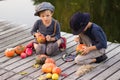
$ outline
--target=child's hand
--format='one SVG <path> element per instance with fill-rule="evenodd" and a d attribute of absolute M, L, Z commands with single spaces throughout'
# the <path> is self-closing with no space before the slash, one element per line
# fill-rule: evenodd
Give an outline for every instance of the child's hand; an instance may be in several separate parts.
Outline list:
<path fill-rule="evenodd" d="M 90 52 L 90 51 L 89 47 L 84 47 L 82 53 L 82 55 L 85 55 Z"/>
<path fill-rule="evenodd" d="M 49 35 L 47 35 L 46 38 L 47 41 L 51 41 L 51 36 Z"/>
<path fill-rule="evenodd" d="M 79 37 L 75 37 L 74 40 L 75 42 L 79 42 Z"/>
<path fill-rule="evenodd" d="M 36 37 L 37 37 L 43 34 L 40 33 L 38 32 L 33 35 Z"/>

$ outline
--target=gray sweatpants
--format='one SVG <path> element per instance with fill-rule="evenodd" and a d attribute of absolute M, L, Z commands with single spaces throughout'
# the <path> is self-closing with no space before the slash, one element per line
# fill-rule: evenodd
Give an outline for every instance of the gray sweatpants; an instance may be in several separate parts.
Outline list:
<path fill-rule="evenodd" d="M 50 42 L 45 44 L 38 43 L 40 44 L 34 43 L 35 46 L 36 44 L 36 48 L 34 45 L 35 51 L 36 49 L 36 54 L 45 54 L 45 53 L 49 56 L 53 56 L 59 54 L 59 48 L 57 42 L 58 41 L 54 42 Z"/>
<path fill-rule="evenodd" d="M 99 50 L 96 50 L 92 51 L 85 55 L 77 55 L 75 59 L 75 63 L 80 64 L 88 64 L 93 62 L 91 61 L 97 57 L 101 56 L 101 55 L 105 54 L 105 49 L 103 48 Z M 80 43 L 82 40 L 82 43 L 87 45 L 88 47 L 91 46 L 92 46 L 92 45 L 91 41 L 89 37 L 83 34 L 81 34 L 79 35 L 80 39 Z"/>

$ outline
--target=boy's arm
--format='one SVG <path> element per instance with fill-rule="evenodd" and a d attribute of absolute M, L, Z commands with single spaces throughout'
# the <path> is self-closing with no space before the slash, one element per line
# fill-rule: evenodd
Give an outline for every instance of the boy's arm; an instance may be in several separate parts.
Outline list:
<path fill-rule="evenodd" d="M 82 55 L 85 55 L 91 51 L 96 50 L 97 50 L 96 46 L 91 46 L 89 47 L 85 47 L 83 50 Z"/>
<path fill-rule="evenodd" d="M 31 29 L 31 33 L 34 37 L 36 32 L 37 32 L 38 28 L 38 19 L 33 26 L 32 31 Z"/>

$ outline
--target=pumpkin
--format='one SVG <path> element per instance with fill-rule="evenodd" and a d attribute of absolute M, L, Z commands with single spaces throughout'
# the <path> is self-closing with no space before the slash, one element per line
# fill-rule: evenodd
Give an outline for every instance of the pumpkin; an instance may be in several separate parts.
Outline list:
<path fill-rule="evenodd" d="M 26 50 L 26 47 L 22 45 L 19 45 L 15 47 L 15 50 L 16 54 L 20 54 L 19 55 Z"/>
<path fill-rule="evenodd" d="M 55 60 L 51 58 L 47 58 L 45 61 L 45 63 L 51 63 L 55 64 Z"/>
<path fill-rule="evenodd" d="M 56 67 L 56 65 L 52 63 L 46 63 L 42 65 L 42 72 L 49 73 L 51 73 L 54 67 Z"/>
<path fill-rule="evenodd" d="M 38 43 L 45 43 L 46 41 L 46 39 L 44 35 L 40 35 L 36 36 L 36 39 Z"/>
<path fill-rule="evenodd" d="M 55 74 L 53 73 L 61 74 L 61 68 L 56 66 L 56 67 L 53 68 L 52 73 Z"/>
<path fill-rule="evenodd" d="M 42 66 L 45 62 L 46 58 L 47 58 L 49 57 L 44 54 L 40 54 L 42 55 L 38 55 L 36 58 L 36 64 L 41 64 Z"/>
<path fill-rule="evenodd" d="M 15 51 L 14 48 L 8 48 L 10 49 L 6 49 L 5 52 L 5 56 L 9 57 L 13 57 L 15 55 Z"/>
<path fill-rule="evenodd" d="M 76 46 L 76 50 L 77 54 L 82 54 L 82 52 L 85 46 L 86 48 L 86 45 L 84 44 L 79 44 Z"/>

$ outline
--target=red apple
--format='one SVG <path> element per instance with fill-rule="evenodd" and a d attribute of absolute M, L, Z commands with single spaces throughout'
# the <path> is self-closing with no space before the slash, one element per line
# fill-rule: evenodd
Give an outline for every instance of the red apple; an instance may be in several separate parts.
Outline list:
<path fill-rule="evenodd" d="M 27 48 L 25 52 L 28 56 L 31 56 L 33 52 L 31 48 Z"/>
<path fill-rule="evenodd" d="M 27 57 L 27 54 L 25 53 L 21 53 L 20 57 L 23 59 Z"/>

